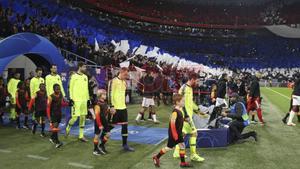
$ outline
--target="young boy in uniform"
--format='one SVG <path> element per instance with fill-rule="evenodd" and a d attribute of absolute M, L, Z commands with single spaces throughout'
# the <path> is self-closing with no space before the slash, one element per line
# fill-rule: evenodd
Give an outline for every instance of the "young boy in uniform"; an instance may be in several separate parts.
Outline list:
<path fill-rule="evenodd" d="M 46 136 L 44 131 L 45 127 L 45 120 L 47 108 L 47 97 L 46 88 L 44 83 L 41 83 L 39 87 L 40 89 L 40 90 L 36 92 L 36 94 L 34 98 L 32 98 L 29 104 L 29 111 L 32 112 L 33 112 L 33 106 L 34 104 L 34 109 L 35 115 L 34 113 L 35 120 L 33 121 L 32 132 L 34 134 L 35 134 L 37 125 L 40 124 L 42 129 L 41 132 L 40 136 L 43 137 L 45 137 Z"/>
<path fill-rule="evenodd" d="M 23 128 L 25 129 L 29 129 L 28 124 L 28 112 L 27 101 L 29 100 L 29 96 L 26 90 L 25 89 L 25 83 L 22 81 L 21 80 L 18 84 L 18 89 L 16 93 L 16 112 L 17 113 L 16 117 L 17 127 L 15 128 L 19 129 L 21 128 L 20 125 L 20 116 L 22 112 L 24 115 L 24 123 Z"/>
<path fill-rule="evenodd" d="M 49 96 L 48 98 L 47 109 L 47 115 L 49 120 L 50 118 L 50 126 L 52 133 L 50 140 L 51 143 L 55 144 L 55 147 L 58 148 L 62 146 L 63 145 L 62 142 L 59 141 L 58 136 L 59 128 L 59 124 L 61 121 L 62 116 L 62 112 L 61 110 L 63 106 L 68 106 L 68 103 L 64 102 L 63 96 L 61 92 L 60 86 L 59 84 L 55 84 L 53 87 L 54 93 Z"/>
<path fill-rule="evenodd" d="M 162 148 L 158 154 L 153 157 L 153 162 L 156 167 L 160 167 L 160 157 L 166 153 L 167 152 L 171 150 L 177 145 L 179 145 L 180 149 L 180 161 L 181 159 L 180 167 L 185 168 L 192 167 L 191 163 L 185 162 L 185 147 L 182 130 L 184 121 L 189 121 L 189 120 L 188 116 L 183 114 L 181 110 L 183 107 L 185 102 L 183 96 L 179 94 L 175 94 L 173 97 L 173 103 L 175 107 L 171 116 L 169 126 L 169 132 L 168 130 L 169 136 L 167 146 L 167 147 Z"/>
<path fill-rule="evenodd" d="M 97 92 L 97 100 L 94 107 L 95 117 L 95 123 L 94 128 L 95 132 L 94 143 L 94 149 L 93 154 L 96 155 L 103 155 L 107 154 L 107 152 L 105 148 L 105 144 L 108 140 L 110 136 L 110 130 L 112 129 L 112 125 L 110 124 L 109 123 L 108 117 L 110 117 L 110 110 L 106 102 L 107 95 L 105 90 L 101 89 L 100 88 Z"/>

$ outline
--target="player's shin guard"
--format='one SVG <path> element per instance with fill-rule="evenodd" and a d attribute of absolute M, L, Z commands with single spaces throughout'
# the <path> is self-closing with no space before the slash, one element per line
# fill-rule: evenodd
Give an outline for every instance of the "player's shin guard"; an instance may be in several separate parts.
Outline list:
<path fill-rule="evenodd" d="M 11 108 L 10 111 L 11 112 L 10 115 L 10 119 L 13 119 L 13 121 L 16 117 L 16 113 L 15 108 Z"/>
<path fill-rule="evenodd" d="M 175 158 L 179 158 L 179 152 L 180 148 L 178 144 L 177 146 L 176 144 L 175 149 L 173 153 L 173 157 Z"/>
<path fill-rule="evenodd" d="M 80 127 L 79 130 L 79 137 L 80 139 L 84 137 L 84 133 L 85 121 L 86 120 L 85 116 L 80 116 L 79 127 Z"/>
<path fill-rule="evenodd" d="M 166 152 L 165 148 L 161 149 L 160 151 L 156 156 L 158 159 L 166 153 Z"/>
<path fill-rule="evenodd" d="M 257 111 L 257 115 L 261 123 L 264 123 L 262 115 L 262 111 L 261 108 L 258 108 Z"/>
<path fill-rule="evenodd" d="M 136 118 L 136 121 L 138 121 L 142 119 L 143 119 L 144 113 L 140 112 L 139 112 Z"/>
<path fill-rule="evenodd" d="M 72 117 L 69 121 L 67 126 L 66 128 L 66 132 L 67 136 L 69 132 L 70 134 L 71 127 L 73 126 L 77 119 L 77 117 Z"/>
<path fill-rule="evenodd" d="M 288 125 L 289 125 L 291 126 L 296 125 L 292 122 L 295 115 L 295 112 L 293 111 L 291 111 L 290 114 L 287 124 Z"/>
<path fill-rule="evenodd" d="M 185 163 L 185 149 L 180 149 L 179 153 L 181 162 L 182 163 L 180 164 Z"/>
<path fill-rule="evenodd" d="M 128 124 L 124 124 L 123 126 L 122 124 L 122 128 L 121 132 L 122 136 L 122 140 L 123 146 L 126 145 L 127 145 L 128 130 Z"/>
<path fill-rule="evenodd" d="M 99 140 L 96 138 L 95 137 L 93 141 L 94 145 L 94 151 L 98 150 L 98 148 Z"/>
<path fill-rule="evenodd" d="M 198 153 L 196 151 L 196 136 L 191 136 L 189 141 L 190 145 L 190 151 L 191 155 Z"/>

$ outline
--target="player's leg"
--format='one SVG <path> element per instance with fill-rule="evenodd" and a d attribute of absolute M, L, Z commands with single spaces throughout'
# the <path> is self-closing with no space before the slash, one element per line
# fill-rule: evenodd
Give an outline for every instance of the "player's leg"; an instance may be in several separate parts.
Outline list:
<path fill-rule="evenodd" d="M 77 101 L 75 102 L 74 103 L 74 104 L 71 109 L 71 119 L 70 119 L 66 128 L 65 136 L 68 137 L 70 133 L 70 131 L 72 127 L 77 120 L 80 115 L 80 111 L 81 103 Z"/>
<path fill-rule="evenodd" d="M 261 124 L 262 126 L 264 123 L 263 116 L 262 115 L 262 111 L 260 103 L 260 98 L 257 98 L 255 101 L 256 108 L 257 114 L 258 117 Z"/>
<path fill-rule="evenodd" d="M 154 103 L 154 99 L 153 101 L 153 102 L 152 106 L 151 104 L 149 110 L 152 117 L 153 121 L 155 124 L 159 124 L 160 123 L 157 119 L 157 116 Z"/>
<path fill-rule="evenodd" d="M 29 116 L 27 108 L 24 108 L 23 111 L 24 117 L 24 121 L 23 128 L 25 129 L 29 129 L 28 122 L 28 114 Z"/>
<path fill-rule="evenodd" d="M 21 129 L 20 123 L 20 119 L 21 111 L 19 108 L 16 108 L 16 115 L 15 113 L 16 124 L 16 126 L 17 124 L 16 129 Z"/>
<path fill-rule="evenodd" d="M 35 117 L 34 121 L 33 119 L 32 122 L 33 124 L 31 130 L 33 135 L 34 134 L 35 134 L 37 126 L 39 123 L 38 118 L 39 120 L 39 114 L 41 113 L 37 112 L 34 112 L 33 114 Z"/>
<path fill-rule="evenodd" d="M 128 135 L 128 116 L 127 109 L 123 109 L 125 110 L 120 110 L 118 111 L 119 121 L 121 123 L 121 127 L 122 141 L 123 149 L 126 151 L 133 152 L 134 150 L 133 148 L 129 147 L 127 143 Z"/>
<path fill-rule="evenodd" d="M 81 115 L 79 118 L 79 140 L 83 142 L 87 142 L 88 141 L 84 136 L 84 130 L 86 118 L 86 115 Z"/>
<path fill-rule="evenodd" d="M 290 101 L 290 105 L 289 110 L 286 114 L 284 118 L 283 117 L 282 121 L 285 125 L 287 122 L 287 120 L 289 116 L 291 109 L 292 111 L 293 104 L 292 106 L 293 102 L 293 100 L 291 97 Z M 298 119 L 299 121 L 299 117 L 298 115 Z"/>
<path fill-rule="evenodd" d="M 205 159 L 201 157 L 197 154 L 197 150 L 196 145 L 197 147 L 197 130 L 193 130 L 191 134 L 190 135 L 189 143 L 190 145 L 190 157 L 192 161 L 203 162 Z"/>
<path fill-rule="evenodd" d="M 193 166 L 189 163 L 185 161 L 185 156 L 186 152 L 185 149 L 185 145 L 183 142 L 178 144 L 180 148 L 179 152 L 180 156 L 180 161 L 181 159 L 180 166 L 180 167 L 189 168 L 187 167 L 191 167 Z"/>
<path fill-rule="evenodd" d="M 136 123 L 139 123 L 142 119 L 144 122 L 144 114 L 147 109 L 146 104 L 145 98 L 143 98 L 142 107 L 136 118 Z"/>
<path fill-rule="evenodd" d="M 108 141 L 110 137 L 110 133 L 108 132 L 103 131 L 100 137 L 100 142 L 101 140 L 100 146 L 101 150 L 105 153 L 107 154 L 108 153 L 105 147 L 105 145 Z"/>
<path fill-rule="evenodd" d="M 39 119 L 41 127 L 41 132 L 40 136 L 42 137 L 46 137 L 45 130 L 44 132 L 45 128 L 45 116 L 40 116 Z"/>
<path fill-rule="evenodd" d="M 289 126 L 295 126 L 296 124 L 292 122 L 295 115 L 295 114 L 299 112 L 299 109 L 300 101 L 298 96 L 293 96 L 293 106 L 291 111 L 290 112 L 289 118 L 287 124 Z"/>
<path fill-rule="evenodd" d="M 161 149 L 158 154 L 154 155 L 152 159 L 153 159 L 153 162 L 156 167 L 160 167 L 160 160 L 159 159 L 165 154 L 169 151 L 173 149 L 169 147 L 165 147 Z"/>
<path fill-rule="evenodd" d="M 16 99 L 14 98 L 12 98 L 11 101 L 10 113 L 10 117 L 9 118 L 11 122 L 15 120 L 16 120 L 16 114 L 17 116 L 16 109 Z"/>

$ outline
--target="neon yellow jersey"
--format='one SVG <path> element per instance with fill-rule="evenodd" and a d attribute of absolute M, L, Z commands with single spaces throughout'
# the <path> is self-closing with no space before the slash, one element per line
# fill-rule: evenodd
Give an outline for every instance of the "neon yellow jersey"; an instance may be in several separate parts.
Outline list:
<path fill-rule="evenodd" d="M 185 108 L 187 112 L 187 113 L 191 119 L 193 116 L 194 110 L 198 110 L 198 106 L 194 103 L 193 98 L 193 88 L 190 86 L 186 84 L 184 84 L 179 90 L 179 94 L 184 95 L 185 103 Z"/>
<path fill-rule="evenodd" d="M 33 77 L 30 81 L 30 94 L 31 98 L 35 98 L 37 90 L 38 91 L 39 91 L 39 87 L 41 83 L 45 83 L 44 79 L 42 77 L 36 78 L 38 77 Z"/>
<path fill-rule="evenodd" d="M 10 94 L 12 99 L 15 101 L 15 99 L 16 93 L 18 89 L 17 86 L 20 81 L 20 80 L 13 78 L 11 78 L 8 83 L 7 86 L 8 93 Z"/>
<path fill-rule="evenodd" d="M 70 98 L 74 101 L 80 101 L 87 102 L 89 99 L 88 81 L 88 77 L 84 74 L 80 74 L 76 73 L 72 75 L 70 80 L 69 89 Z"/>
<path fill-rule="evenodd" d="M 47 95 L 50 96 L 53 92 L 54 94 L 53 88 L 54 84 L 59 84 L 60 88 L 61 88 L 61 92 L 63 96 L 64 97 L 65 97 L 65 93 L 62 83 L 61 77 L 58 74 L 54 75 L 50 74 L 48 75 L 47 75 L 45 79 L 46 83 L 46 87 Z"/>
<path fill-rule="evenodd" d="M 115 78 L 111 80 L 108 87 L 109 91 L 108 95 L 109 103 L 112 107 L 113 105 L 115 109 L 119 110 L 126 109 L 126 102 L 125 98 L 126 88 L 126 81 L 124 80 L 122 80 L 117 77 L 115 77 Z"/>

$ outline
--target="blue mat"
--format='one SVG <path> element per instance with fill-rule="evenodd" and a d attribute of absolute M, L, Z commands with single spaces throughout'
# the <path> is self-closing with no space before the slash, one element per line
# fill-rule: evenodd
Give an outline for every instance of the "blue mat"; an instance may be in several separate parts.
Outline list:
<path fill-rule="evenodd" d="M 129 133 L 128 140 L 129 142 L 133 142 L 143 144 L 150 144 L 157 145 L 167 139 L 168 135 L 168 129 L 164 128 L 149 128 L 141 126 L 130 126 L 132 125 L 128 126 L 128 135 Z M 94 137 L 94 121 L 90 120 L 86 120 L 86 123 L 84 132 L 86 137 L 90 137 L 90 138 Z M 121 133 L 121 126 L 116 126 L 111 132 L 111 139 L 114 140 L 122 140 Z M 79 128 L 77 124 L 75 123 L 71 130 L 70 134 L 76 136 L 78 136 L 79 132 Z M 65 134 L 66 123 L 64 118 L 60 124 L 61 134 Z M 4 116 L 4 125 L 9 125 L 9 121 L 7 116 Z M 47 122 L 45 131 L 49 131 L 49 125 Z M 40 130 L 39 126 L 36 130 Z M 21 125 L 23 124 L 21 120 Z M 21 117 L 22 121 L 23 117 Z"/>

